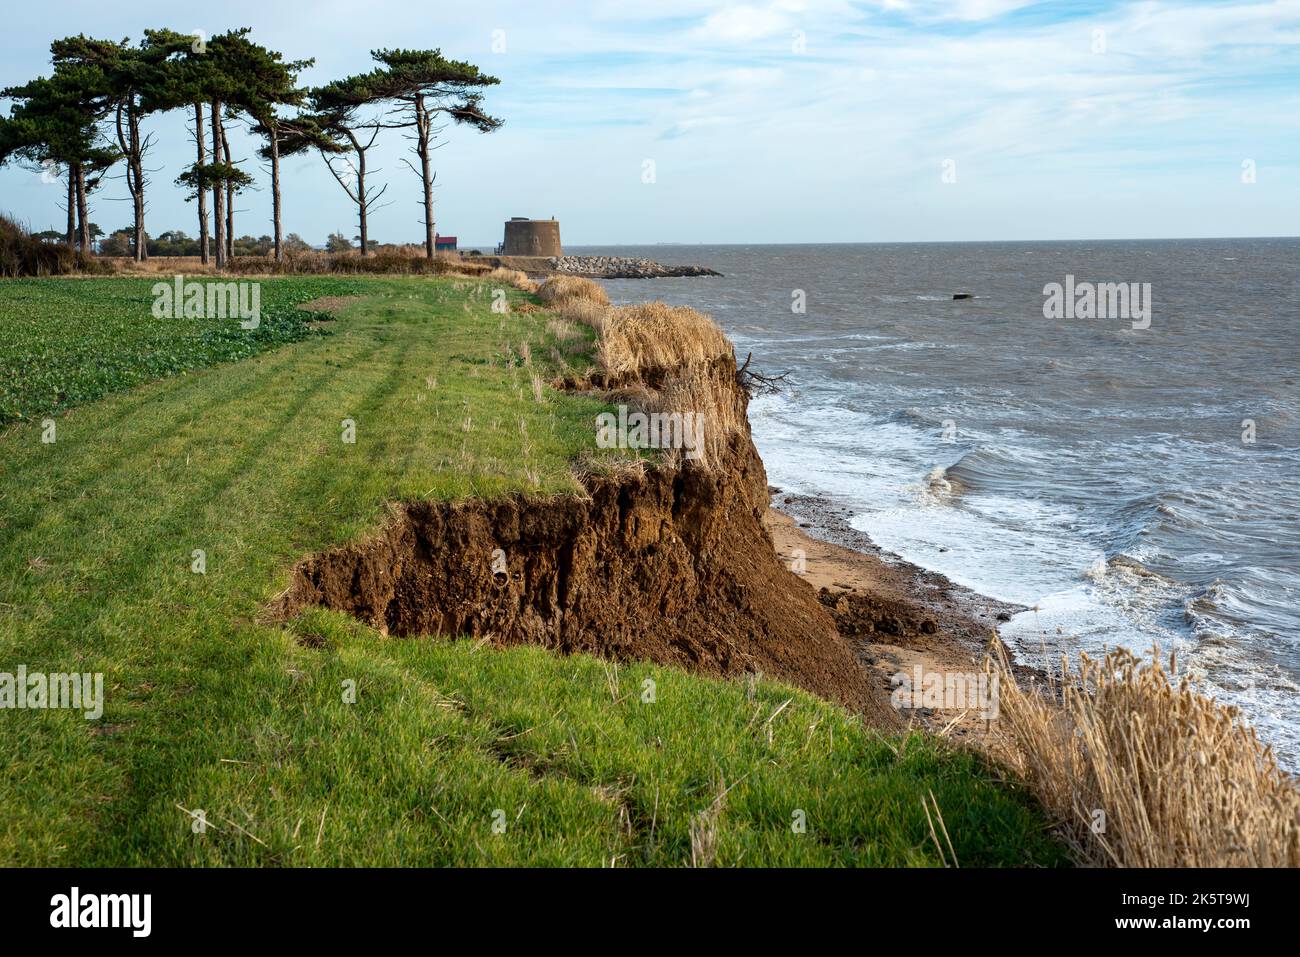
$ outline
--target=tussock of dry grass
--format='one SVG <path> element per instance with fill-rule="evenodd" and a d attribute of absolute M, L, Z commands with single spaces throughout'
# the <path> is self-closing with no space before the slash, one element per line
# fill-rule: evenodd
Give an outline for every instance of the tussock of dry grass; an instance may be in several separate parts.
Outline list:
<path fill-rule="evenodd" d="M 745 396 L 736 384 L 733 348 L 723 331 L 708 317 L 688 307 L 671 307 L 659 302 L 612 308 L 603 287 L 585 278 L 562 276 L 548 279 L 537 294 L 562 316 L 547 325 L 563 343 L 570 337 L 565 327 L 577 334 L 568 323 L 579 322 L 598 330 L 597 360 L 602 372 L 608 401 L 648 413 L 682 414 L 681 422 L 703 423 L 698 429 L 691 425 L 692 442 L 702 437 L 702 446 L 688 450 L 697 457 L 687 458 L 687 448 L 662 448 L 661 461 L 673 467 L 688 463 L 708 470 L 719 463 L 734 434 L 745 429 Z"/>
<path fill-rule="evenodd" d="M 565 301 L 557 307 L 557 311 L 566 319 L 599 330 L 603 328 L 605 320 L 611 307 L 591 300 L 574 298 Z"/>
<path fill-rule="evenodd" d="M 1166 671 L 1158 657 L 1150 664 L 1121 649 L 1097 661 L 1081 655 L 1080 668 L 1049 688 L 1018 688 L 999 647 L 999 660 L 989 665 L 1000 669 L 1000 717 L 1015 740 L 1019 769 L 1049 811 L 1065 824 L 1066 837 L 1085 862 L 1130 867 L 1300 866 L 1300 791 L 1236 711 L 1205 696 L 1186 678 L 1178 680 L 1173 656 Z"/>
<path fill-rule="evenodd" d="M 734 383 L 734 372 L 716 367 L 687 367 L 671 373 L 638 404 L 646 411 L 670 413 L 693 412 L 703 421 L 702 430 L 703 445 L 699 450 L 700 457 L 694 461 L 701 467 L 709 468 L 720 462 L 732 436 L 743 430 L 746 424 L 746 411 L 743 395 Z M 686 457 L 683 449 L 664 449 L 664 460 L 671 465 L 681 464 Z"/>
<path fill-rule="evenodd" d="M 600 330 L 611 307 L 605 289 L 594 281 L 582 277 L 566 276 L 555 276 L 548 279 L 537 289 L 537 295 L 564 318 Z"/>
<path fill-rule="evenodd" d="M 648 465 L 647 459 L 631 456 L 599 456 L 589 453 L 583 453 L 569 469 L 584 490 L 590 480 L 599 478 L 615 481 L 621 485 L 644 478 Z"/>
<path fill-rule="evenodd" d="M 512 286 L 525 292 L 534 293 L 538 291 L 539 285 L 522 271 L 498 267 L 491 270 L 485 277 L 488 281 Z"/>
<path fill-rule="evenodd" d="M 611 310 L 601 331 L 598 358 L 607 375 L 616 378 L 638 375 L 647 370 L 677 368 L 711 363 L 720 358 L 733 358 L 732 345 L 720 328 L 708 317 L 689 307 L 670 307 L 660 301 L 619 307 Z"/>
<path fill-rule="evenodd" d="M 582 333 L 570 322 L 562 318 L 553 318 L 548 320 L 546 327 L 547 331 L 558 341 L 565 342 L 583 337 Z"/>
<path fill-rule="evenodd" d="M 584 300 L 604 306 L 609 306 L 609 299 L 603 287 L 589 279 L 572 276 L 554 276 L 549 278 L 539 287 L 537 294 L 547 304 L 558 307 L 571 300 Z"/>
<path fill-rule="evenodd" d="M 49 243 L 33 238 L 25 226 L 5 216 L 0 216 L 0 277 L 64 275 L 81 271 L 104 272 L 107 267 L 61 242 Z"/>
<path fill-rule="evenodd" d="M 597 355 L 608 384 L 617 386 L 611 397 L 650 413 L 693 413 L 700 425 L 701 446 L 691 451 L 699 456 L 688 460 L 685 448 L 662 449 L 663 462 L 674 467 L 691 461 L 696 467 L 711 469 L 721 462 L 734 434 L 746 430 L 746 397 L 736 383 L 734 355 L 729 339 L 710 318 L 688 307 L 670 307 L 658 302 L 612 309 L 600 333 Z"/>

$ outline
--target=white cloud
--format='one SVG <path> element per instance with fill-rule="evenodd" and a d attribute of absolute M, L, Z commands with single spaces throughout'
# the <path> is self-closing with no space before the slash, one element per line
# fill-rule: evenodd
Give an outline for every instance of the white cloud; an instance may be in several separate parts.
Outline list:
<path fill-rule="evenodd" d="M 1243 156 L 1261 163 L 1255 231 L 1286 218 L 1300 223 L 1295 117 L 1300 115 L 1300 85 L 1283 86 L 1281 77 L 1300 74 L 1300 0 L 1120 3 L 1088 17 L 1007 17 L 1020 0 L 880 0 L 876 3 L 674 0 L 646 4 L 604 0 L 564 9 L 524 2 L 453 8 L 434 22 L 404 20 L 405 0 L 372 0 L 363 19 L 338 0 L 307 24 L 246 0 L 232 0 L 231 22 L 250 23 L 258 37 L 289 55 L 318 57 L 311 83 L 366 68 L 371 45 L 439 46 L 502 77 L 487 99 L 508 125 L 490 137 L 451 130 L 451 145 L 439 154 L 439 222 L 470 240 L 494 236 L 497 216 L 587 210 L 588 223 L 635 223 L 649 231 L 622 239 L 732 238 L 709 232 L 715 223 L 747 221 L 761 202 L 770 239 L 807 228 L 807 238 L 947 236 L 960 207 L 986 235 L 1029 235 L 1026 217 L 1066 196 L 1091 196 L 1104 217 L 1106 191 L 1121 179 L 1154 196 L 1188 181 L 1185 219 L 1203 221 L 1202 232 L 1226 231 L 1251 209 L 1234 192 L 1217 207 L 1196 181 L 1215 182 L 1221 165 L 1230 185 Z M 287 228 L 315 236 L 350 223 L 352 212 L 316 161 L 286 195 Z M 188 225 L 194 214 L 167 186 L 188 155 L 182 121 L 159 137 L 150 216 L 159 228 Z M 410 235 L 413 179 L 399 160 L 406 143 L 391 136 L 377 149 L 375 164 L 397 202 L 376 214 L 375 233 L 384 238 Z M 49 43 L 54 28 L 26 25 L 20 42 L 0 34 L 0 81 L 20 83 L 40 67 L 10 54 Z M 88 33 L 117 36 L 167 18 L 164 0 L 142 0 L 138 21 L 75 19 Z M 242 231 L 265 231 L 264 192 L 249 195 Z M 16 211 L 39 226 L 54 222 L 38 189 Z M 120 226 L 126 204 L 100 201 L 101 226 Z M 658 161 L 659 183 L 648 191 L 639 180 L 640 163 L 648 156 Z M 941 190 L 937 163 L 957 159 L 959 185 Z M 20 172 L 0 171 L 0 193 L 18 196 Z M 491 30 L 505 29 L 509 53 L 491 54 Z M 788 41 L 795 29 L 807 36 L 807 53 L 796 54 Z M 1093 28 L 1105 29 L 1107 53 L 1093 54 Z M 617 238 L 610 233 L 587 232 L 569 240 Z"/>
<path fill-rule="evenodd" d="M 788 13 L 773 6 L 761 7 L 746 5 L 728 6 L 708 17 L 699 32 L 704 36 L 725 41 L 746 42 L 766 37 L 789 30 L 792 22 Z"/>

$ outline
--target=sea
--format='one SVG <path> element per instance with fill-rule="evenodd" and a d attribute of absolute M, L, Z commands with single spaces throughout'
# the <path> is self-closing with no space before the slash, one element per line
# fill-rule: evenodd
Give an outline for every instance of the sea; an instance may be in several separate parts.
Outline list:
<path fill-rule="evenodd" d="M 784 391 L 754 400 L 749 419 L 771 483 L 789 492 L 827 497 L 851 508 L 852 525 L 888 551 L 983 594 L 1028 607 L 999 629 L 1021 660 L 1053 668 L 1062 657 L 1123 646 L 1141 654 L 1176 652 L 1180 671 L 1194 675 L 1207 693 L 1239 707 L 1290 770 L 1300 769 L 1300 239 L 790 245 L 672 245 L 570 248 L 568 254 L 634 256 L 714 268 L 722 277 L 606 281 L 614 302 L 658 300 L 706 311 L 731 335 L 741 362 L 752 352 L 752 368 L 786 376 Z"/>

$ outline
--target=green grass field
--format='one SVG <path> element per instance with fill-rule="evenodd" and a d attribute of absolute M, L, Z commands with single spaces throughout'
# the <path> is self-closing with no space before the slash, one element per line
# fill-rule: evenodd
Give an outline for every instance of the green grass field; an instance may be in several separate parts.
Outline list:
<path fill-rule="evenodd" d="M 556 355 L 581 366 L 590 342 L 556 344 L 541 312 L 493 314 L 489 288 L 464 279 L 266 279 L 262 294 L 282 332 L 245 344 L 228 328 L 198 331 L 148 315 L 150 279 L 0 282 L 0 379 L 13 422 L 0 433 L 0 671 L 104 672 L 107 704 L 96 722 L 68 710 L 0 710 L 0 863 L 31 865 L 684 865 L 696 856 L 720 865 L 834 864 L 941 865 L 922 803 L 933 795 L 960 865 L 1064 864 L 1064 854 L 1023 792 L 974 757 L 927 738 L 881 739 L 837 707 L 774 684 L 712 681 L 663 667 L 558 657 L 535 647 L 503 651 L 461 640 L 387 638 L 341 614 L 315 610 L 286 625 L 268 624 L 263 612 L 301 556 L 378 528 L 392 500 L 575 491 L 569 464 L 593 443 L 594 401 L 535 389 L 531 376 L 555 371 Z M 287 308 L 322 295 L 361 295 L 318 331 Z M 55 442 L 44 442 L 40 416 L 93 398 L 58 415 Z M 355 445 L 343 442 L 343 420 L 355 422 Z M 195 550 L 205 553 L 206 574 L 192 571 Z M 654 680 L 655 701 L 643 703 L 644 680 Z M 159 348 L 178 358 L 158 365 Z"/>
<path fill-rule="evenodd" d="M 0 423 L 66 408 L 161 377 L 214 364 L 248 357 L 269 348 L 310 337 L 314 330 L 308 325 L 315 317 L 296 306 L 319 297 L 352 294 L 360 287 L 346 280 L 319 278 L 265 285 L 258 329 L 245 331 L 237 322 L 215 319 L 163 320 L 153 317 L 151 289 L 157 281 L 171 282 L 170 277 L 160 276 L 154 280 L 120 279 L 16 279 L 5 282 L 0 338 Z"/>

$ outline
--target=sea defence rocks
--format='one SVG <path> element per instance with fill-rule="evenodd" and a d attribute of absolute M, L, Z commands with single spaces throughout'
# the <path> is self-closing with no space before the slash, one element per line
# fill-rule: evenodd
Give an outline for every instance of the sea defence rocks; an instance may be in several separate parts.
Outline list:
<path fill-rule="evenodd" d="M 605 279 L 626 278 L 664 278 L 675 277 L 720 276 L 719 272 L 697 265 L 685 265 L 669 266 L 648 259 L 627 257 L 593 256 L 560 256 L 550 258 L 549 262 L 551 269 L 558 273 Z"/>

